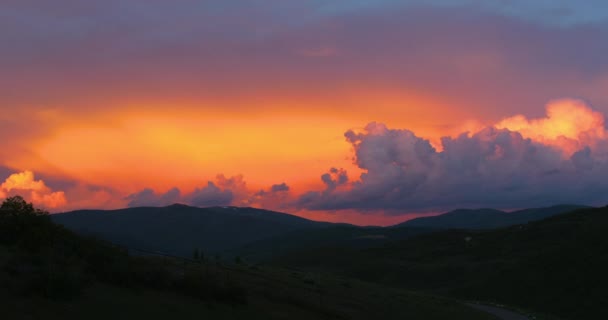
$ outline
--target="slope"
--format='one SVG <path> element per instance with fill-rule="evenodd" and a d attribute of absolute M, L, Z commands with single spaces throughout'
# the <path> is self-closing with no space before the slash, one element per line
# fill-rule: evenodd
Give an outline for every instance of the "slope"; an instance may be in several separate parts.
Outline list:
<path fill-rule="evenodd" d="M 321 272 L 330 272 L 405 288 L 476 300 L 495 301 L 571 319 L 608 318 L 608 297 L 605 293 L 608 283 L 605 271 L 608 267 L 608 208 L 583 209 L 539 221 L 497 230 L 477 231 L 451 230 L 428 234 L 374 248 L 359 249 L 349 248 L 332 248 L 296 251 L 271 261 L 277 265 L 298 267 Z"/>
<path fill-rule="evenodd" d="M 285 270 L 226 264 L 220 261 L 189 261 L 184 259 L 128 256 L 122 248 L 100 241 L 80 236 L 52 222 L 45 213 L 32 210 L 0 210 L 0 306 L 4 319 L 131 319 L 135 318 L 156 319 L 178 318 L 183 319 L 366 319 L 376 316 L 385 319 L 468 319 L 490 320 L 490 316 L 449 299 L 417 294 L 358 281 Z"/>

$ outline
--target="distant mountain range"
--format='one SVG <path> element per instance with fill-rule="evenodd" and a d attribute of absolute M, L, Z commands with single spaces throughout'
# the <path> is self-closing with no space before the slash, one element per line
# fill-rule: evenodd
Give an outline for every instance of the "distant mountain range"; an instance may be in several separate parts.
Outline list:
<path fill-rule="evenodd" d="M 253 208 L 224 207 L 199 208 L 178 204 L 165 207 L 141 207 L 107 211 L 101 210 L 84 210 L 52 215 L 54 221 L 82 234 L 92 235 L 99 238 L 132 248 L 187 257 L 191 257 L 194 250 L 198 249 L 209 255 L 218 253 L 243 256 L 256 260 L 287 252 L 291 250 L 332 246 L 365 247 L 376 246 L 382 243 L 406 239 L 420 234 L 432 232 L 441 229 L 485 229 L 519 224 L 574 210 L 583 206 L 568 205 L 522 210 L 509 213 L 491 209 L 467 210 L 457 210 L 438 216 L 414 219 L 392 227 L 359 227 L 351 225 L 314 221 L 288 214 Z"/>
<path fill-rule="evenodd" d="M 397 225 L 394 227 L 419 227 L 449 229 L 490 229 L 522 224 L 543 219 L 558 214 L 589 207 L 577 205 L 558 205 L 549 207 L 525 209 L 512 212 L 508 212 L 492 209 L 460 209 L 436 216 L 416 218 Z"/>
<path fill-rule="evenodd" d="M 299 230 L 318 229 L 334 225 L 326 222 L 316 222 L 288 214 L 252 208 L 222 207 L 200 208 L 177 204 L 165 207 L 141 207 L 107 211 L 99 210 L 84 210 L 52 215 L 54 221 L 82 234 L 92 235 L 127 247 L 190 257 L 196 248 L 207 254 L 214 254 L 266 238 L 277 236 Z"/>

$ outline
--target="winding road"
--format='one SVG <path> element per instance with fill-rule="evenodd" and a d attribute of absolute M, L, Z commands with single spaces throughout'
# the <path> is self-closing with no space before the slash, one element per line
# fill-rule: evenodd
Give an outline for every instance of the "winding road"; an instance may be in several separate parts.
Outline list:
<path fill-rule="evenodd" d="M 503 320 L 530 320 L 530 318 L 521 314 L 505 309 L 493 306 L 471 303 L 466 304 L 471 307 L 485 312 L 493 315 Z"/>

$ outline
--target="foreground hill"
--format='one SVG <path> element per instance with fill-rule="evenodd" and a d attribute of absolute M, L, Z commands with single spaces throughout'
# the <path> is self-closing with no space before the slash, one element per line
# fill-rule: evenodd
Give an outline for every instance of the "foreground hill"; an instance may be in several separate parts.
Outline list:
<path fill-rule="evenodd" d="M 199 249 L 208 254 L 212 254 L 239 247 L 249 243 L 299 230 L 318 229 L 333 225 L 325 222 L 317 222 L 287 214 L 252 208 L 225 207 L 200 208 L 177 204 L 165 207 L 142 207 L 108 211 L 96 210 L 84 210 L 52 215 L 54 221 L 82 234 L 94 235 L 105 240 L 132 248 L 156 251 L 187 257 L 191 257 L 194 250 Z"/>
<path fill-rule="evenodd" d="M 547 218 L 559 214 L 569 212 L 574 210 L 588 207 L 577 205 L 559 205 L 549 207 L 525 209 L 512 212 L 508 212 L 492 209 L 459 209 L 437 216 L 416 218 L 400 224 L 395 227 L 419 227 L 449 229 L 490 229 L 510 226 L 518 224 L 522 224 Z"/>
<path fill-rule="evenodd" d="M 376 317 L 382 319 L 456 319 L 491 320 L 491 316 L 450 299 L 422 295 L 369 283 L 311 273 L 248 266 L 243 264 L 227 264 L 220 260 L 190 261 L 184 259 L 129 256 L 126 251 L 114 245 L 81 236 L 51 221 L 48 215 L 17 199 L 0 207 L 0 307 L 3 319 L 203 319 L 365 319 Z"/>
<path fill-rule="evenodd" d="M 396 227 L 392 228 L 378 227 L 361 227 L 345 225 L 339 225 L 337 226 L 330 226 L 325 228 L 300 230 L 268 238 L 253 242 L 241 247 L 228 251 L 233 255 L 242 257 L 250 261 L 260 261 L 291 252 L 301 250 L 313 250 L 319 248 L 370 248 L 380 246 L 386 243 L 406 239 L 423 234 L 437 231 L 437 229 L 417 227 Z"/>
<path fill-rule="evenodd" d="M 497 230 L 483 231 L 451 230 L 427 234 L 406 240 L 391 243 L 375 248 L 317 248 L 313 250 L 301 250 L 272 260 L 276 265 L 301 268 L 318 272 L 330 272 L 399 287 L 475 300 L 495 301 L 555 315 L 568 319 L 608 319 L 608 296 L 605 291 L 608 286 L 608 279 L 605 275 L 608 265 L 608 208 L 583 209 L 539 221 Z"/>

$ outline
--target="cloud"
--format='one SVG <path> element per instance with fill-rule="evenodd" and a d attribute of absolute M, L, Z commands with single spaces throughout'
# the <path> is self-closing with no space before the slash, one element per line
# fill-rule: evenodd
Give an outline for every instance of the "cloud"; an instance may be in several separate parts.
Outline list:
<path fill-rule="evenodd" d="M 608 182 L 603 179 L 608 173 L 608 160 L 606 159 L 604 117 L 580 101 L 564 100 L 548 104 L 546 118 L 529 120 L 522 117 L 509 118 L 502 121 L 495 127 L 488 127 L 473 133 L 463 133 L 455 137 L 445 137 L 441 140 L 443 151 L 437 151 L 429 141 L 406 129 L 391 129 L 380 123 L 370 123 L 361 132 L 349 131 L 344 135 L 354 149 L 356 165 L 364 171 L 357 181 L 349 181 L 344 171 L 333 168 L 321 176 L 326 188 L 321 191 L 310 191 L 300 196 L 295 205 L 300 208 L 315 210 L 337 210 L 354 209 L 364 211 L 388 210 L 394 214 L 450 209 L 458 207 L 489 207 L 512 208 L 569 203 L 600 204 L 608 191 Z"/>
<path fill-rule="evenodd" d="M 328 173 L 322 174 L 321 179 L 326 186 L 328 190 L 333 191 L 338 187 L 343 185 L 347 183 L 349 179 L 348 178 L 347 172 L 343 169 L 331 168 Z"/>
<path fill-rule="evenodd" d="M 149 101 L 194 98 L 203 99 L 241 97 L 280 96 L 304 87 L 306 97 L 312 91 L 336 97 L 336 90 L 350 91 L 373 86 L 401 91 L 440 92 L 446 100 L 464 102 L 460 106 L 476 104 L 481 113 L 491 100 L 503 110 L 524 111 L 529 104 L 548 97 L 566 93 L 584 94 L 595 101 L 608 101 L 604 86 L 596 86 L 608 70 L 603 54 L 608 46 L 605 41 L 608 31 L 605 23 L 592 27 L 581 25 L 553 28 L 543 25 L 540 12 L 546 12 L 520 2 L 513 5 L 478 5 L 464 1 L 455 6 L 427 5 L 428 1 L 395 1 L 389 6 L 372 1 L 374 10 L 335 10 L 339 7 L 355 8 L 353 1 L 293 2 L 289 3 L 246 1 L 238 5 L 228 5 L 223 1 L 180 1 L 180 6 L 159 1 L 109 0 L 87 5 L 59 5 L 53 10 L 41 10 L 42 1 L 14 1 L 8 4 L 0 39 L 11 44 L 0 62 L 0 92 L 9 106 L 49 105 L 40 101 L 58 101 L 72 112 L 78 111 L 85 100 L 89 106 L 100 100 L 97 110 L 110 108 L 108 101 L 126 99 Z M 534 12 L 532 24 L 506 13 L 520 12 L 519 8 Z M 92 68 L 84 82 L 79 70 Z M 237 104 L 204 104 L 237 108 Z M 163 104 L 151 104 L 148 108 L 165 108 Z M 576 4 L 570 12 L 578 12 L 582 5 Z M 516 93 L 519 101 L 515 105 L 512 100 Z M 310 56 L 331 58 L 310 60 Z M 208 90 L 192 90 L 202 86 Z M 154 76 L 161 73 L 167 77 Z"/>
<path fill-rule="evenodd" d="M 270 189 L 272 193 L 281 192 L 286 192 L 290 190 L 290 188 L 287 184 L 283 182 L 284 183 L 272 185 Z"/>
<path fill-rule="evenodd" d="M 584 147 L 589 146 L 596 146 L 598 142 L 606 138 L 605 120 L 603 114 L 594 110 L 582 100 L 568 99 L 559 99 L 551 102 L 546 106 L 546 118 L 529 119 L 522 115 L 507 118 L 503 120 L 496 125 L 497 128 L 503 128 L 521 133 L 525 137 L 549 145 L 555 146 L 561 149 L 569 156 Z"/>
<path fill-rule="evenodd" d="M 227 177 L 223 174 L 218 174 L 215 181 L 215 185 L 219 188 L 230 192 L 232 196 L 231 200 L 231 204 L 239 206 L 245 206 L 249 205 L 249 199 L 251 192 L 248 188 L 245 180 L 243 175 L 238 175 L 230 177 Z M 224 199 L 227 199 L 227 195 L 224 195 Z"/>
<path fill-rule="evenodd" d="M 293 200 L 290 187 L 287 183 L 283 182 L 279 184 L 272 184 L 269 188 L 260 190 L 250 195 L 248 202 L 248 206 L 257 207 L 275 210 L 290 210 L 294 208 L 289 205 Z"/>
<path fill-rule="evenodd" d="M 204 207 L 211 206 L 226 206 L 231 204 L 233 200 L 234 196 L 232 191 L 227 189 L 222 190 L 213 182 L 209 181 L 207 185 L 202 188 L 198 188 L 191 194 L 187 198 L 189 203 L 196 206 L 200 206 Z"/>
<path fill-rule="evenodd" d="M 59 208 L 62 211 L 86 209 L 109 209 L 124 208 L 128 201 L 125 197 L 123 192 L 109 187 L 92 185 L 81 182 L 71 182 L 72 187 L 65 189 L 66 197 L 71 200 L 66 205 Z"/>
<path fill-rule="evenodd" d="M 125 198 L 128 202 L 128 207 L 135 207 L 150 206 L 157 207 L 166 206 L 175 203 L 183 203 L 195 206 L 207 207 L 210 206 L 223 206 L 230 205 L 234 199 L 233 191 L 229 189 L 222 189 L 210 180 L 205 187 L 195 189 L 192 193 L 186 194 L 182 194 L 178 188 L 173 188 L 164 193 L 158 193 L 150 188 L 146 188 L 136 193 L 130 195 Z"/>
<path fill-rule="evenodd" d="M 151 188 L 146 188 L 125 198 L 128 202 L 128 207 L 155 206 L 164 206 L 176 203 L 182 203 L 197 206 L 206 207 L 210 206 L 245 205 L 249 205 L 251 196 L 253 192 L 248 189 L 243 176 L 239 175 L 228 177 L 222 174 L 217 174 L 215 181 L 208 181 L 206 186 L 196 188 L 193 192 L 183 194 L 181 190 L 175 187 L 164 193 L 159 193 Z"/>
<path fill-rule="evenodd" d="M 2 184 L 0 187 L 0 197 L 6 197 L 19 194 L 23 196 L 30 201 L 37 205 L 52 209 L 66 205 L 67 202 L 64 191 L 53 191 L 47 186 L 43 180 L 36 180 L 33 171 L 23 171 L 23 172 L 11 174 Z"/>
<path fill-rule="evenodd" d="M 152 189 L 147 188 L 139 192 L 131 195 L 130 195 L 125 199 L 129 201 L 128 207 L 156 206 L 164 206 L 172 204 L 180 201 L 181 195 L 181 191 L 177 188 L 173 188 L 166 192 L 167 193 L 159 194 L 155 193 Z"/>

